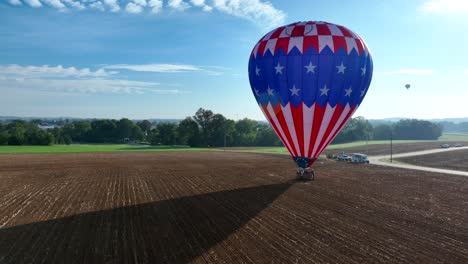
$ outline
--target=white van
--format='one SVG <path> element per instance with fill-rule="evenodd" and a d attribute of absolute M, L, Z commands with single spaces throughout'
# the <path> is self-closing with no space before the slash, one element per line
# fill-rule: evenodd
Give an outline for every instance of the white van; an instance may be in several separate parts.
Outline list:
<path fill-rule="evenodd" d="M 367 155 L 359 153 L 354 153 L 351 158 L 351 162 L 356 163 L 369 163 L 369 161 Z"/>

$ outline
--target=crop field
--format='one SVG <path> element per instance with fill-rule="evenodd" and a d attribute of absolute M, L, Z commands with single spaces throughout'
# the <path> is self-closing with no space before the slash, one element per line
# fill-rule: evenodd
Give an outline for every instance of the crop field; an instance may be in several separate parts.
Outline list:
<path fill-rule="evenodd" d="M 314 165 L 317 176 L 316 181 L 294 181 L 295 167 L 288 155 L 203 151 L 198 152 L 143 152 L 0 155 L 0 263 L 256 263 L 468 263 L 468 178 L 433 173 L 322 160 Z"/>
<path fill-rule="evenodd" d="M 0 146 L 0 154 L 20 154 L 24 153 L 28 154 L 39 153 L 70 153 L 93 152 L 133 152 L 140 151 L 145 152 L 174 151 L 195 151 L 202 150 L 199 148 L 194 148 L 179 146 L 159 146 L 139 145 L 117 144 L 77 144 L 75 145 L 63 145 L 41 146 Z"/>
<path fill-rule="evenodd" d="M 409 157 L 399 158 L 396 160 L 406 163 L 422 166 L 438 168 L 464 171 L 468 171 L 468 150 L 457 150 L 439 153 L 423 155 L 419 156 L 413 156 Z"/>
<path fill-rule="evenodd" d="M 332 154 L 337 155 L 344 151 L 345 154 L 356 153 L 362 153 L 370 155 L 390 155 L 391 147 L 389 141 L 371 141 L 367 144 L 364 142 L 358 142 L 343 144 L 329 145 L 322 154 Z M 440 145 L 445 143 L 452 144 L 454 142 L 446 141 L 394 141 L 392 148 L 393 154 L 394 154 L 425 150 L 440 148 Z M 288 153 L 286 148 L 282 147 L 273 147 L 271 148 L 267 147 L 265 148 L 232 148 L 235 150 L 271 153 Z M 463 143 L 468 146 L 468 142 L 459 141 Z"/>

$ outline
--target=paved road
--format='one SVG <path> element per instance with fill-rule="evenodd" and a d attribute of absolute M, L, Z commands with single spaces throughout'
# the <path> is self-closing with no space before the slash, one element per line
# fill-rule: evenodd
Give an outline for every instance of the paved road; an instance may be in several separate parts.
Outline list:
<path fill-rule="evenodd" d="M 391 155 L 386 155 L 384 156 L 370 156 L 369 159 L 371 164 L 394 167 L 409 169 L 420 170 L 425 171 L 442 173 L 455 175 L 466 176 L 468 177 L 468 172 L 462 171 L 443 169 L 428 167 L 414 165 L 398 162 L 391 163 L 383 160 L 389 160 Z M 457 148 L 437 149 L 421 151 L 406 153 L 397 154 L 393 155 L 393 159 L 404 157 L 424 155 L 443 152 L 461 150 L 468 149 L 468 147 L 459 147 Z"/>

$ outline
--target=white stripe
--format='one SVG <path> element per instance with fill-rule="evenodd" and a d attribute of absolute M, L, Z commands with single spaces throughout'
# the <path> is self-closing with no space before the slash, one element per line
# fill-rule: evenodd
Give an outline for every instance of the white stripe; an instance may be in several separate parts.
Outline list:
<path fill-rule="evenodd" d="M 333 36 L 343 36 L 343 33 L 342 32 L 336 25 L 332 24 L 327 24 L 328 27 L 330 31 Z"/>
<path fill-rule="evenodd" d="M 285 27 L 283 31 L 281 33 L 279 37 L 279 38 L 283 38 L 290 37 L 294 28 L 295 28 L 295 25 L 293 25 Z"/>
<path fill-rule="evenodd" d="M 357 47 L 356 40 L 354 38 L 350 37 L 345 37 L 347 48 L 347 53 L 350 54 L 353 48 L 354 50 L 355 48 L 356 53 L 358 53 L 358 49 Z"/>
<path fill-rule="evenodd" d="M 312 153 L 312 157 L 315 158 L 318 151 L 319 146 L 322 141 L 324 134 L 328 127 L 330 123 L 330 119 L 331 119 L 336 108 L 336 106 L 332 108 L 328 103 L 327 103 L 325 112 L 321 123 L 319 132 L 316 139 Z"/>
<path fill-rule="evenodd" d="M 289 102 L 284 108 L 282 107 L 283 114 L 290 134 L 293 141 L 297 156 L 303 156 L 301 153 L 298 142 L 296 130 L 295 131 L 294 121 L 291 110 L 292 105 Z"/>
<path fill-rule="evenodd" d="M 288 52 L 289 53 L 293 47 L 297 47 L 300 52 L 303 53 L 303 38 L 302 36 L 300 37 L 292 37 L 289 39 Z"/>
<path fill-rule="evenodd" d="M 311 133 L 313 126 L 314 111 L 315 107 L 315 102 L 309 109 L 304 103 L 303 106 L 303 119 L 304 139 L 304 152 L 305 150 L 304 156 L 308 155 L 310 142 Z"/>
<path fill-rule="evenodd" d="M 252 52 L 254 57 L 255 58 L 256 58 L 260 42 L 258 42 L 255 46 Z"/>
<path fill-rule="evenodd" d="M 264 36 L 261 40 L 261 41 L 265 41 L 270 39 L 272 35 L 277 29 L 275 29 L 271 31 Z"/>
<path fill-rule="evenodd" d="M 317 28 L 315 24 L 307 24 L 305 27 L 304 33 L 305 36 L 309 36 L 318 35 L 317 30 Z"/>
<path fill-rule="evenodd" d="M 336 123 L 334 127 L 331 131 L 327 138 L 324 142 L 325 142 L 322 147 L 319 151 L 318 153 L 320 154 L 328 145 L 334 138 L 334 137 L 332 138 L 333 135 L 343 122 L 345 122 L 348 120 L 344 120 L 347 115 L 351 109 L 351 108 L 349 105 L 349 103 L 347 103 L 342 113 Z"/>
<path fill-rule="evenodd" d="M 334 44 L 332 36 L 324 35 L 320 35 L 318 36 L 319 48 L 319 54 L 327 45 L 333 52 L 334 50 Z"/>
<path fill-rule="evenodd" d="M 275 47 L 278 39 L 274 38 L 276 39 L 272 39 L 268 40 L 264 51 L 263 55 L 268 51 L 266 50 L 270 50 L 270 51 L 273 56 L 275 48 Z"/>
<path fill-rule="evenodd" d="M 273 122 L 277 128 L 282 137 L 279 137 L 284 139 L 283 143 L 286 145 L 287 145 L 288 149 L 293 150 L 295 150 L 291 147 L 290 143 L 285 135 L 283 130 L 274 112 L 274 110 L 270 102 L 269 102 L 267 106 L 267 108 Z M 290 153 L 293 155 L 294 155 L 294 153 Z"/>

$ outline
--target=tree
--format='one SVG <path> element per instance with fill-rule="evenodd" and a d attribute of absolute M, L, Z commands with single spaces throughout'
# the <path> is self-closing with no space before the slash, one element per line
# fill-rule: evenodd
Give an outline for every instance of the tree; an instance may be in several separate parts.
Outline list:
<path fill-rule="evenodd" d="M 215 114 L 213 116 L 205 129 L 207 132 L 207 141 L 208 146 L 223 146 L 224 144 L 224 138 L 226 134 L 226 129 L 225 124 L 227 119 L 222 115 L 220 114 Z"/>
<path fill-rule="evenodd" d="M 9 136 L 7 132 L 1 131 L 0 134 L 0 145 L 4 145 L 8 143 Z"/>
<path fill-rule="evenodd" d="M 253 120 L 246 118 L 243 119 L 238 121 L 237 121 L 235 125 L 235 142 L 236 142 L 238 146 L 250 146 L 254 145 L 256 139 L 257 129 L 257 122 Z"/>
<path fill-rule="evenodd" d="M 147 120 L 142 120 L 144 121 L 137 122 L 137 126 L 139 126 L 142 132 L 147 135 L 150 131 L 152 126 L 151 122 Z"/>
<path fill-rule="evenodd" d="M 131 139 L 132 137 L 132 130 L 135 125 L 132 121 L 126 118 L 121 118 L 117 123 L 117 133 L 119 141 L 123 141 L 126 139 Z"/>
<path fill-rule="evenodd" d="M 391 136 L 392 131 L 392 127 L 388 124 L 378 124 L 380 125 L 376 125 L 373 129 L 373 139 L 378 140 L 389 140 Z"/>
<path fill-rule="evenodd" d="M 192 118 L 188 117 L 186 119 L 182 120 L 179 124 L 177 128 L 178 140 L 178 144 L 184 145 L 188 145 L 192 147 L 197 146 L 200 144 L 200 133 L 198 125 Z"/>
<path fill-rule="evenodd" d="M 211 110 L 206 110 L 202 108 L 199 108 L 193 117 L 193 118 L 201 128 L 201 141 L 203 145 L 207 145 L 207 143 L 209 135 L 208 127 L 213 118 L 214 114 Z"/>
<path fill-rule="evenodd" d="M 164 145 L 174 145 L 176 142 L 176 131 L 177 125 L 173 123 L 162 123 L 157 126 L 157 131 L 158 129 L 160 143 Z"/>
<path fill-rule="evenodd" d="M 282 144 L 279 138 L 271 127 L 270 125 L 266 124 L 258 123 L 257 128 L 257 132 L 255 140 L 255 145 L 258 146 L 281 146 Z"/>

